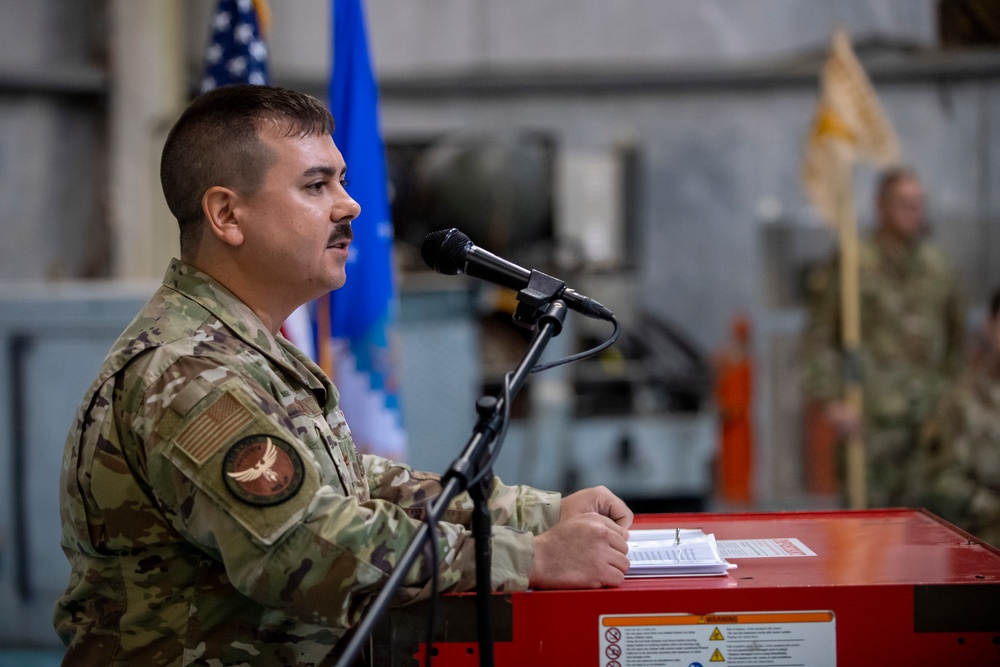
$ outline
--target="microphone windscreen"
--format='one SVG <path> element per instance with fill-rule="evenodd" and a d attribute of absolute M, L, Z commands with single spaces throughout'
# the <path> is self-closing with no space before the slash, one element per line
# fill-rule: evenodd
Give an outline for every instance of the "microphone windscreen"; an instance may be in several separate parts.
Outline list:
<path fill-rule="evenodd" d="M 454 227 L 429 233 L 425 238 L 421 250 L 421 255 L 426 264 L 433 270 L 446 275 L 456 275 L 463 272 L 465 261 L 464 257 L 466 249 L 471 243 L 469 237 Z"/>

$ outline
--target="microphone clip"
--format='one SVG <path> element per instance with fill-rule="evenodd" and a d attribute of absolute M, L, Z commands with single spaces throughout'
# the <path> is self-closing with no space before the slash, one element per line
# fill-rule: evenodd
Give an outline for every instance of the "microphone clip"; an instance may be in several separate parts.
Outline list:
<path fill-rule="evenodd" d="M 527 285 L 518 292 L 517 299 L 518 303 L 513 318 L 515 323 L 530 330 L 534 330 L 550 304 L 561 296 L 565 290 L 565 282 L 536 270 L 532 270 Z M 560 320 L 553 335 L 558 335 L 561 330 L 562 323 Z"/>

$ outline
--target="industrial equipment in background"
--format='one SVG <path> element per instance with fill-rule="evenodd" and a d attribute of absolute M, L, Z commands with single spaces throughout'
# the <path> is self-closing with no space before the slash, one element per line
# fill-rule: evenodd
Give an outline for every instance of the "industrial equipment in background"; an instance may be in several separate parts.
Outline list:
<path fill-rule="evenodd" d="M 518 264 L 548 273 L 609 306 L 622 320 L 623 332 L 617 344 L 596 358 L 533 376 L 512 405 L 513 420 L 496 470 L 502 477 L 535 486 L 569 491 L 597 484 L 607 485 L 639 511 L 702 511 L 712 493 L 712 466 L 719 431 L 712 396 L 712 366 L 706 354 L 680 326 L 645 308 L 636 297 L 636 268 L 630 259 L 635 241 L 628 221 L 636 158 L 634 149 L 564 150 L 545 132 L 524 131 L 493 134 L 465 134 L 387 144 L 393 211 L 404 303 L 408 292 L 457 280 L 470 289 L 483 394 L 493 394 L 530 339 L 530 332 L 512 323 L 516 292 L 483 283 L 429 274 L 419 257 L 419 246 L 428 232 L 449 227 L 459 228 L 478 246 Z M 468 412 L 477 396 L 464 397 L 465 405 L 443 405 L 436 396 L 412 397 L 405 405 L 414 465 L 435 464 L 442 459 L 438 449 L 450 447 L 432 432 L 444 416 Z M 549 345 L 553 358 L 588 348 L 607 337 L 603 324 L 571 315 L 562 334 Z M 440 356 L 443 371 L 455 354 L 453 348 Z"/>

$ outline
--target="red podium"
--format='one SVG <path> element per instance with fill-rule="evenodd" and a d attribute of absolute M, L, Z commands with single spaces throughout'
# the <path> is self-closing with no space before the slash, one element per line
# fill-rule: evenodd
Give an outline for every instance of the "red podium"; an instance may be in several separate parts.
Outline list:
<path fill-rule="evenodd" d="M 593 591 L 532 591 L 492 597 L 496 665 L 594 665 L 602 667 L 650 667 L 656 665 L 703 667 L 926 665 L 1000 665 L 1000 551 L 923 510 L 893 509 L 864 511 L 645 515 L 636 518 L 635 528 L 699 528 L 721 540 L 796 540 L 814 555 L 728 559 L 739 566 L 723 576 L 629 579 L 619 588 Z M 423 665 L 426 605 L 415 605 L 394 610 L 383 618 L 371 641 L 371 665 Z M 441 597 L 434 665 L 479 665 L 473 595 L 453 594 Z"/>

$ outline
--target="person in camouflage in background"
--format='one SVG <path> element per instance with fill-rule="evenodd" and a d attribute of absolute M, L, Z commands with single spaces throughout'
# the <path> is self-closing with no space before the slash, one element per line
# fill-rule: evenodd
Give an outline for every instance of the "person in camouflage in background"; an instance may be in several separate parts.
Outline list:
<path fill-rule="evenodd" d="M 872 236 L 858 243 L 861 336 L 860 367 L 863 397 L 862 414 L 856 414 L 843 399 L 844 360 L 840 341 L 841 291 L 836 261 L 814 267 L 807 279 L 807 321 L 800 350 L 802 384 L 805 399 L 825 406 L 825 414 L 842 437 L 860 433 L 865 445 L 867 498 L 870 507 L 885 507 L 913 503 L 912 460 L 916 452 L 920 427 L 941 392 L 962 368 L 965 333 L 964 303 L 953 269 L 942 252 L 925 238 L 922 188 L 915 172 L 907 168 L 894 168 L 881 174 L 876 196 L 878 220 Z"/>
<path fill-rule="evenodd" d="M 71 581 L 55 606 L 55 628 L 67 648 L 66 665 L 326 665 L 337 659 L 339 641 L 360 619 L 418 529 L 428 501 L 441 491 L 440 478 L 376 456 L 359 456 L 338 403 L 338 391 L 318 367 L 280 335 L 279 326 L 296 307 L 343 285 L 352 222 L 361 210 L 345 191 L 345 164 L 332 139 L 333 119 L 319 100 L 274 86 L 230 86 L 203 94 L 190 105 L 170 131 L 162 156 L 161 177 L 165 198 L 181 229 L 181 260 L 172 260 L 162 285 L 114 345 L 81 404 L 66 444 L 61 480 L 62 544 L 71 564 Z M 492 586 L 509 592 L 531 587 L 588 588 L 619 585 L 628 567 L 626 536 L 633 517 L 626 505 L 602 486 L 565 496 L 495 481 L 492 494 Z M 473 540 L 469 529 L 471 503 L 464 494 L 455 501 L 438 529 L 441 590 L 474 588 Z M 426 553 L 408 573 L 396 603 L 426 598 L 431 587 L 430 557 Z"/>
<path fill-rule="evenodd" d="M 979 359 L 969 365 L 960 381 L 944 394 L 923 429 L 920 448 L 921 504 L 939 515 L 992 545 L 1000 547 L 1000 289 L 991 298 L 988 319 L 984 327 L 984 348 Z"/>

